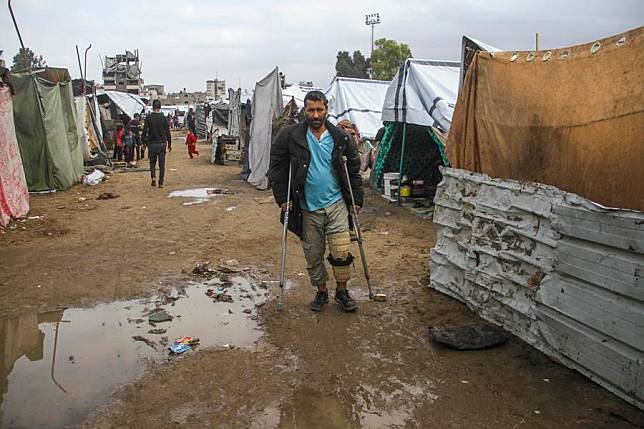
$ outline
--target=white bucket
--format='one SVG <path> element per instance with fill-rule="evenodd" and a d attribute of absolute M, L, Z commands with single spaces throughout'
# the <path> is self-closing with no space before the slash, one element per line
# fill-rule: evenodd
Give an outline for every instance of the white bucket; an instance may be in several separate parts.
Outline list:
<path fill-rule="evenodd" d="M 384 195 L 392 199 L 394 196 L 392 192 L 398 189 L 398 184 L 396 183 L 392 185 L 392 182 L 397 182 L 399 179 L 399 173 L 395 172 L 388 173 L 384 173 L 383 179 L 384 189 Z"/>

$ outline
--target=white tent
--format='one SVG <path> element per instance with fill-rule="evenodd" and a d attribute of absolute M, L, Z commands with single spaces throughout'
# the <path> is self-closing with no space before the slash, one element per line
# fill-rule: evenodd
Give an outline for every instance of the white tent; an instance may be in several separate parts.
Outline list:
<path fill-rule="evenodd" d="M 315 90 L 319 91 L 322 89 L 313 87 L 306 86 L 302 86 L 295 84 L 289 86 L 282 91 L 283 101 L 284 105 L 288 104 L 293 97 L 298 105 L 298 108 L 302 108 L 304 105 L 304 99 L 307 93 Z"/>
<path fill-rule="evenodd" d="M 334 123 L 347 119 L 356 124 L 362 137 L 374 138 L 382 124 L 381 117 L 383 103 L 390 82 L 374 80 L 340 77 L 336 77 L 325 93 L 329 101 L 329 120 Z"/>
<path fill-rule="evenodd" d="M 272 124 L 273 120 L 282 114 L 283 102 L 278 67 L 256 84 L 252 104 L 252 119 L 250 131 L 249 154 L 249 162 L 250 174 L 247 181 L 260 189 L 268 189 L 268 182 L 267 173 L 269 168 Z"/>
<path fill-rule="evenodd" d="M 115 91 L 106 91 L 102 92 L 98 92 L 97 96 L 102 104 L 101 96 L 106 96 L 119 107 L 119 109 L 132 118 L 135 113 L 142 113 L 146 106 L 145 102 L 139 95 Z"/>
<path fill-rule="evenodd" d="M 448 133 L 458 93 L 460 70 L 460 62 L 412 59 L 406 59 L 404 64 L 399 70 L 388 88 L 382 111 L 382 122 L 398 122 L 437 127 Z"/>

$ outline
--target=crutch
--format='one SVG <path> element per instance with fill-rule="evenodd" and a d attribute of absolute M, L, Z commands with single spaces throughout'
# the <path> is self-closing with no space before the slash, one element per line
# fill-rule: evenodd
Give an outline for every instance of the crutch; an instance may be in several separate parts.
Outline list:
<path fill-rule="evenodd" d="M 351 182 L 347 167 L 347 157 L 342 155 L 342 161 L 346 179 L 349 189 L 353 214 L 353 224 L 354 230 L 359 247 L 363 269 L 369 292 L 369 299 L 373 301 L 374 297 L 372 289 L 364 248 L 359 223 L 358 216 L 355 204 L 354 195 L 352 189 Z"/>
<path fill-rule="evenodd" d="M 283 311 L 283 294 L 285 283 L 285 270 L 286 252 L 286 248 L 288 232 L 288 226 L 290 206 L 291 179 L 292 175 L 292 168 L 289 160 L 289 167 L 287 191 L 287 199 L 286 203 L 287 205 L 286 209 L 284 216 L 282 240 L 281 255 L 280 278 L 279 282 L 280 292 L 277 308 L 278 311 Z"/>

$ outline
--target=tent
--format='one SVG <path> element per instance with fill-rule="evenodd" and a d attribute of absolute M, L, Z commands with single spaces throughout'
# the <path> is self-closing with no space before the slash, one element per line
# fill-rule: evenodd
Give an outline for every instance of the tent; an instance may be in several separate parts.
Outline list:
<path fill-rule="evenodd" d="M 333 124 L 346 119 L 357 125 L 362 136 L 368 138 L 373 139 L 382 125 L 381 116 L 383 104 L 390 82 L 374 80 L 340 77 L 336 77 L 325 92 L 329 102 L 329 119 Z"/>
<path fill-rule="evenodd" d="M 304 99 L 307 93 L 314 90 L 321 91 L 321 89 L 319 88 L 307 86 L 302 86 L 298 84 L 292 84 L 283 90 L 282 94 L 283 98 L 283 104 L 286 106 L 293 98 L 296 102 L 298 107 L 300 108 L 304 107 Z"/>
<path fill-rule="evenodd" d="M 0 227 L 5 227 L 11 218 L 17 218 L 25 216 L 29 210 L 29 194 L 15 131 L 11 93 L 9 87 L 0 85 Z"/>
<path fill-rule="evenodd" d="M 467 72 L 457 104 L 447 146 L 447 154 L 454 167 L 485 174 L 492 177 L 544 183 L 583 196 L 606 206 L 644 211 L 644 178 L 642 137 L 644 130 L 644 58 L 641 54 L 644 47 L 644 26 L 631 31 L 586 44 L 545 51 L 527 52 L 477 52 Z"/>
<path fill-rule="evenodd" d="M 146 107 L 146 103 L 143 98 L 135 94 L 116 91 L 105 91 L 97 93 L 98 101 L 101 105 L 109 101 L 113 102 L 121 111 L 132 119 L 135 113 L 143 113 Z"/>
<path fill-rule="evenodd" d="M 16 92 L 13 102 L 16 134 L 29 191 L 41 191 L 54 189 L 65 190 L 78 182 L 83 174 L 83 149 L 80 143 L 77 127 L 76 112 L 70 76 L 66 69 L 48 68 L 30 73 L 19 73 L 12 76 Z"/>
<path fill-rule="evenodd" d="M 241 107 L 241 88 L 236 91 L 231 88 L 230 87 L 228 91 L 229 95 L 229 105 L 228 118 L 227 123 L 228 135 L 238 137 L 240 136 L 240 129 Z"/>
<path fill-rule="evenodd" d="M 270 159 L 271 133 L 273 120 L 281 115 L 283 110 L 283 102 L 278 67 L 277 67 L 260 81 L 256 83 L 252 104 L 252 119 L 250 133 L 250 139 L 248 147 L 248 166 L 250 172 L 247 181 L 259 189 L 268 189 L 269 185 L 267 175 Z"/>
<path fill-rule="evenodd" d="M 495 47 L 475 39 L 464 35 L 462 39 L 461 62 L 461 70 L 459 84 L 459 92 L 468 68 L 470 65 L 476 53 L 480 51 L 495 52 L 500 52 L 501 50 Z"/>
<path fill-rule="evenodd" d="M 426 195 L 432 197 L 436 186 L 442 179 L 438 167 L 449 164 L 444 152 L 443 133 L 449 132 L 453 111 L 457 96 L 460 68 L 460 62 L 414 59 L 407 59 L 392 81 L 387 91 L 382 111 L 382 120 L 385 124 L 385 132 L 381 141 L 373 174 L 374 184 L 380 188 L 385 172 L 398 172 L 400 181 L 403 175 L 407 175 L 410 180 L 423 180 Z"/>

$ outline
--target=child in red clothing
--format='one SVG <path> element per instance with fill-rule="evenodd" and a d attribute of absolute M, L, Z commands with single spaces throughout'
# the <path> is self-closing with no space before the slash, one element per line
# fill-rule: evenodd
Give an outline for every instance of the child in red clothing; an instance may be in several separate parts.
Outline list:
<path fill-rule="evenodd" d="M 199 155 L 199 153 L 196 146 L 197 138 L 189 128 L 185 143 L 187 145 L 190 158 L 193 158 L 193 154 Z"/>
<path fill-rule="evenodd" d="M 119 161 L 123 161 L 124 151 L 124 141 L 123 143 L 124 133 L 123 126 L 118 124 L 117 131 L 115 137 L 114 155 L 113 158 Z"/>

